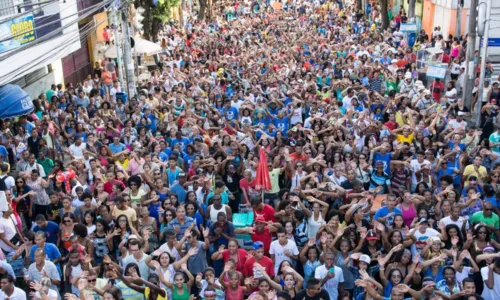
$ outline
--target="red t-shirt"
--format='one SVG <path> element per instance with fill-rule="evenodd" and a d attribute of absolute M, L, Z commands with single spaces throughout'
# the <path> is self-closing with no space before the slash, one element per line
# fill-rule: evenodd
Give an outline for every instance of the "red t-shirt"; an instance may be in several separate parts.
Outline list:
<path fill-rule="evenodd" d="M 238 256 L 239 254 L 238 260 L 236 263 L 236 270 L 239 272 L 243 272 L 244 266 L 247 259 L 248 255 L 247 251 L 243 249 L 238 249 Z M 225 263 L 226 262 L 230 259 L 230 251 L 227 249 L 222 252 L 222 256 Z"/>
<path fill-rule="evenodd" d="M 256 261 L 255 257 L 250 256 L 244 265 L 243 272 L 242 272 L 244 277 L 248 277 L 253 276 L 253 266 L 255 262 L 259 263 L 265 270 L 268 275 L 272 278 L 275 276 L 274 271 L 274 265 L 272 261 L 269 257 L 265 256 L 264 255 L 260 261 Z"/>
<path fill-rule="evenodd" d="M 436 83 L 438 82 L 434 81 L 431 85 L 430 87 L 432 94 L 432 98 L 437 102 L 441 101 L 440 100 L 445 87 L 443 83 L 443 82 Z"/>
<path fill-rule="evenodd" d="M 398 124 L 396 122 L 388 121 L 385 124 L 383 124 L 391 130 L 393 130 L 397 129 Z"/>
<path fill-rule="evenodd" d="M 242 178 L 239 183 L 240 189 L 245 190 L 246 193 L 249 198 L 249 196 L 250 188 L 255 189 L 255 185 L 253 180 L 252 183 L 247 183 L 249 182 L 245 179 L 247 178 Z M 241 199 L 244 200 L 244 198 Z M 242 204 L 244 204 L 243 202 Z"/>
<path fill-rule="evenodd" d="M 259 241 L 263 243 L 264 245 L 264 251 L 266 255 L 270 255 L 269 254 L 270 245 L 272 241 L 272 237 L 268 226 L 266 225 L 264 230 L 262 233 L 258 233 L 256 230 L 254 234 L 251 235 L 251 237 L 253 242 Z"/>
<path fill-rule="evenodd" d="M 297 163 L 295 162 L 300 161 L 304 163 L 307 163 L 308 159 L 308 155 L 303 153 L 304 154 L 299 155 L 295 152 L 290 154 L 290 157 L 293 161 L 293 163 Z"/>
<path fill-rule="evenodd" d="M 104 183 L 104 191 L 105 191 L 109 194 L 113 193 L 112 192 L 113 185 L 117 183 L 120 183 L 124 189 L 126 188 L 123 182 L 118 180 L 113 181 L 115 182 L 110 182 L 108 181 Z"/>
<path fill-rule="evenodd" d="M 257 217 L 258 216 L 262 216 L 266 222 L 269 221 L 275 222 L 275 218 L 274 217 L 275 211 L 273 207 L 267 204 L 264 204 L 264 208 L 263 209 L 258 211 L 254 209 L 254 221 Z"/>

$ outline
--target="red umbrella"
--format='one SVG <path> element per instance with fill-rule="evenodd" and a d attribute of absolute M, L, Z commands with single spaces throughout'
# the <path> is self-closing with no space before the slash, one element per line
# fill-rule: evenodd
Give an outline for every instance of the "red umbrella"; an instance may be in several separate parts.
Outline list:
<path fill-rule="evenodd" d="M 264 148 L 261 147 L 259 150 L 259 163 L 255 180 L 255 189 L 260 191 L 271 190 L 271 182 L 269 173 L 268 168 L 267 159 Z"/>

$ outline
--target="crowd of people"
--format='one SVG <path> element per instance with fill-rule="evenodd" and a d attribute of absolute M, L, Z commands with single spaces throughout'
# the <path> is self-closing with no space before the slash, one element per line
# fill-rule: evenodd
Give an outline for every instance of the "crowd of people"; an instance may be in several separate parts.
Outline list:
<path fill-rule="evenodd" d="M 125 97 L 117 75 L 120 71 L 112 60 L 96 63 L 94 74 L 82 83 L 55 84 L 37 98 L 33 114 L 0 122 L 0 250 L 0 299 L 83 300 L 243 300 L 454 299 L 500 299 L 500 199 L 500 126 L 496 119 L 500 90 L 497 81 L 485 84 L 484 95 L 478 95 L 478 79 L 472 101 L 481 101 L 481 128 L 473 126 L 463 90 L 466 38 L 450 36 L 445 40 L 438 26 L 433 33 L 420 32 L 412 43 L 399 27 L 408 19 L 403 9 L 397 14 L 389 13 L 390 27 L 382 30 L 380 3 L 371 0 L 363 9 L 356 9 L 356 1 L 314 1 L 289 1 L 278 10 L 269 2 L 229 2 L 213 20 L 188 22 L 183 29 L 176 23 L 167 23 L 160 34 L 163 51 L 148 81 L 138 82 L 137 96 Z M 417 51 L 430 47 L 442 48 L 441 61 L 449 64 L 448 76 L 444 80 L 426 78 L 416 68 Z M 262 189 L 266 176 L 270 184 Z"/>

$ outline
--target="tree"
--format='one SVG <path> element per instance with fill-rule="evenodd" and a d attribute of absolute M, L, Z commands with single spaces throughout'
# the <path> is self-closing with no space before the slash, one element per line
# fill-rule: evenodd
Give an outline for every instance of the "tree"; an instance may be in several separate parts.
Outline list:
<path fill-rule="evenodd" d="M 383 30 L 385 30 L 389 27 L 388 10 L 388 0 L 381 0 L 379 1 L 380 5 L 381 16 L 382 22 L 382 26 Z"/>
<path fill-rule="evenodd" d="M 143 22 L 144 38 L 156 42 L 158 33 L 164 23 L 170 18 L 171 14 L 171 8 L 179 5 L 180 0 L 158 0 L 155 6 L 152 0 L 135 0 L 134 7 L 142 7 L 145 9 Z"/>
<path fill-rule="evenodd" d="M 198 0 L 199 2 L 199 6 L 198 19 L 200 20 L 204 20 L 206 15 L 206 11 L 208 2 L 208 0 Z"/>

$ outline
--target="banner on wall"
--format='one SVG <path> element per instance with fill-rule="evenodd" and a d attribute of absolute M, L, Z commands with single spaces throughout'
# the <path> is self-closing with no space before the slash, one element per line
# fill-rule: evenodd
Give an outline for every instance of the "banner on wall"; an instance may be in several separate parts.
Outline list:
<path fill-rule="evenodd" d="M 36 40 L 35 25 L 34 18 L 32 14 L 12 19 L 2 23 L 0 23 L 0 40 L 5 40 L 0 42 L 0 53 L 12 50 Z"/>

